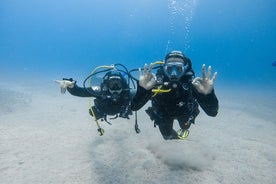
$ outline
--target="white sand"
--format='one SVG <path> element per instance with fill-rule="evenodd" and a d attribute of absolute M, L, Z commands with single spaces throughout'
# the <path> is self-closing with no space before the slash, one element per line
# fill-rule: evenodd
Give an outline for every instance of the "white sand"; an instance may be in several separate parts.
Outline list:
<path fill-rule="evenodd" d="M 105 130 L 105 136 L 99 136 L 94 122 L 88 113 L 88 99 L 75 97 L 68 94 L 60 95 L 58 87 L 54 84 L 50 85 L 46 90 L 42 88 L 18 86 L 14 88 L 1 84 L 0 89 L 0 184 L 28 184 L 32 183 L 49 184 L 73 183 L 78 184 L 107 184 L 114 183 L 127 184 L 136 183 L 165 184 L 169 183 L 206 184 L 214 184 L 218 183 L 227 184 L 273 184 L 276 180 L 276 149 L 275 96 L 272 95 L 273 100 L 266 95 L 259 97 L 254 94 L 250 96 L 246 93 L 232 92 L 228 94 L 217 90 L 217 94 L 220 99 L 220 110 L 218 116 L 214 118 L 207 116 L 202 110 L 191 130 L 189 137 L 184 141 L 163 141 L 158 129 L 153 127 L 153 124 L 142 109 L 138 114 L 138 120 L 141 131 L 140 135 L 134 132 L 134 116 L 129 120 L 118 119 L 113 121 L 111 126 L 102 122 L 102 126 Z"/>

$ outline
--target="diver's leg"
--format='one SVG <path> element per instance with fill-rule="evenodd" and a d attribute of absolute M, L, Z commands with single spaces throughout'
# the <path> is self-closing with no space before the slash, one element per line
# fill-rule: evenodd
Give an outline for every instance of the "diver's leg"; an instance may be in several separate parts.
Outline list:
<path fill-rule="evenodd" d="M 155 124 L 158 124 L 159 128 L 160 131 L 162 135 L 165 140 L 178 139 L 178 138 L 177 134 L 173 128 L 173 123 L 174 119 L 170 118 L 161 118 L 159 122 Z"/>

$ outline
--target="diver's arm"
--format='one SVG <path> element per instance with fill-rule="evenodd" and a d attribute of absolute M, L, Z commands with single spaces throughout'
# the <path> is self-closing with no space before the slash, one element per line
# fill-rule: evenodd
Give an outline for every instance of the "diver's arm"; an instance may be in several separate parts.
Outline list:
<path fill-rule="evenodd" d="M 143 73 L 139 67 L 139 80 L 137 84 L 137 90 L 135 95 L 132 100 L 131 105 L 131 110 L 136 111 L 143 107 L 151 97 L 152 95 L 152 88 L 155 86 L 156 82 L 156 77 L 151 71 L 153 67 L 153 64 L 150 64 L 149 68 L 145 63 Z"/>
<path fill-rule="evenodd" d="M 63 80 L 55 80 L 55 82 L 59 84 L 61 89 L 61 93 L 63 94 L 67 91 L 66 90 L 71 94 L 75 96 L 84 97 L 96 97 L 100 96 L 99 92 L 96 91 L 91 88 L 82 88 L 76 85 L 77 82 L 72 79 L 73 78 L 68 79 L 64 78 Z"/>
<path fill-rule="evenodd" d="M 141 85 L 136 85 L 138 86 L 135 96 L 132 98 L 131 105 L 131 109 L 132 111 L 136 111 L 143 107 L 148 101 L 151 97 L 152 93 L 151 90 L 147 90 L 140 86 Z"/>
<path fill-rule="evenodd" d="M 216 116 L 218 112 L 218 100 L 215 94 L 214 89 L 214 82 L 216 78 L 217 74 L 217 72 L 216 71 L 211 79 L 211 66 L 208 67 L 208 73 L 206 74 L 205 64 L 203 64 L 202 67 L 202 78 L 198 77 L 195 78 L 192 82 L 193 86 L 194 86 L 193 90 L 198 102 L 201 107 L 206 113 L 207 115 L 212 116 Z"/>
<path fill-rule="evenodd" d="M 68 92 L 72 95 L 80 97 L 95 97 L 98 95 L 92 90 L 90 89 L 92 88 L 86 88 L 80 87 L 76 84 L 73 84 L 75 85 L 71 88 L 67 88 Z"/>
<path fill-rule="evenodd" d="M 199 93 L 196 91 L 195 90 L 195 95 L 200 106 L 204 111 L 207 115 L 212 116 L 214 116 L 213 117 L 217 115 L 219 107 L 219 103 L 217 97 L 216 97 L 214 89 L 210 93 L 206 95 Z"/>

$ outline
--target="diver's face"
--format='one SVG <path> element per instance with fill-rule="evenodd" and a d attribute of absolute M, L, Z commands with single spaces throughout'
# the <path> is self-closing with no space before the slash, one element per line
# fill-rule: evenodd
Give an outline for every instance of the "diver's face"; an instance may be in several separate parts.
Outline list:
<path fill-rule="evenodd" d="M 112 90 L 118 90 L 122 89 L 122 83 L 121 79 L 117 78 L 111 78 L 108 82 L 108 88 Z"/>
<path fill-rule="evenodd" d="M 168 76 L 171 81 L 178 81 L 184 74 L 187 68 L 187 67 L 184 62 L 183 59 L 179 58 L 168 58 L 166 62 L 163 67 L 164 73 Z"/>
<path fill-rule="evenodd" d="M 122 81 L 120 78 L 114 77 L 115 78 L 110 78 L 110 80 L 108 82 L 108 88 L 110 93 L 113 94 L 115 95 L 113 96 L 118 96 L 122 91 L 123 86 Z"/>

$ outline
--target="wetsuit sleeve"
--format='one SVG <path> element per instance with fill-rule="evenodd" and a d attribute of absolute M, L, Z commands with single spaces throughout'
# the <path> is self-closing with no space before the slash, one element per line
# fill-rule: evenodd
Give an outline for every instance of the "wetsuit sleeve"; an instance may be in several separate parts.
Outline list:
<path fill-rule="evenodd" d="M 214 116 L 213 117 L 217 115 L 219 106 L 218 100 L 215 94 L 214 89 L 210 94 L 206 95 L 201 94 L 195 91 L 197 99 L 198 102 L 200 106 L 204 111 L 207 115 L 212 116 Z"/>
<path fill-rule="evenodd" d="M 69 86 L 67 89 L 70 94 L 75 96 L 82 97 L 97 97 L 100 95 L 94 91 L 90 88 L 84 88 L 80 87 L 75 84 L 73 88 L 69 88 Z"/>
<path fill-rule="evenodd" d="M 147 90 L 137 84 L 137 89 L 136 93 L 132 99 L 131 104 L 131 109 L 132 111 L 136 111 L 143 107 L 148 101 L 151 98 L 152 94 L 151 90 Z"/>

